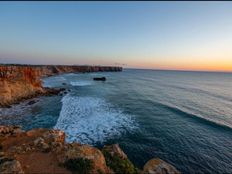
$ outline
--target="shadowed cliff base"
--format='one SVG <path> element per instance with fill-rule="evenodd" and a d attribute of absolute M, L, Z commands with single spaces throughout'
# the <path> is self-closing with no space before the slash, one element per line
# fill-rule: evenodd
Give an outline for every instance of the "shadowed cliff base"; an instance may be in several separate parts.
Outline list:
<path fill-rule="evenodd" d="M 77 66 L 55 65 L 15 65 L 9 64 L 11 65 L 0 65 L 0 107 L 10 107 L 11 104 L 19 103 L 20 101 L 42 95 L 47 95 L 58 94 L 62 89 L 55 89 L 43 88 L 41 78 L 44 77 L 56 75 L 66 73 L 82 73 L 93 72 L 122 71 L 122 67 L 100 66 Z"/>

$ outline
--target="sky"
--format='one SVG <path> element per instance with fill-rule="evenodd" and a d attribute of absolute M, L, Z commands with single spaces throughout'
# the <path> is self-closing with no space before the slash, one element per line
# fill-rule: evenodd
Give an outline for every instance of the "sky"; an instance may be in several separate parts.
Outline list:
<path fill-rule="evenodd" d="M 0 2 L 0 63 L 52 64 L 79 65 L 119 65 L 124 67 L 135 68 L 164 69 L 185 70 L 224 71 L 232 71 L 232 2 Z"/>

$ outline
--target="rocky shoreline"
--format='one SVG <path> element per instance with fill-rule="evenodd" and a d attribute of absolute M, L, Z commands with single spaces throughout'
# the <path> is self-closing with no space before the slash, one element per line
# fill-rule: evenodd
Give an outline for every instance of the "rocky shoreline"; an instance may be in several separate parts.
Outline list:
<path fill-rule="evenodd" d="M 118 71 L 122 71 L 121 67 L 97 66 L 76 66 L 54 65 L 0 65 L 0 107 L 10 107 L 10 105 L 19 103 L 21 101 L 35 97 L 39 96 L 48 95 L 52 95 L 57 94 L 64 89 L 59 89 L 43 88 L 41 78 L 44 77 L 56 75 L 66 73 L 85 73 L 89 72 Z"/>
<path fill-rule="evenodd" d="M 101 149 L 98 149 L 89 145 L 85 145 L 78 143 L 65 143 L 65 134 L 63 131 L 50 129 L 38 128 L 25 132 L 18 126 L 0 126 L 0 173 L 5 174 L 14 173 L 12 174 L 35 173 L 57 173 L 68 174 L 72 173 L 77 174 L 147 174 L 179 174 L 180 172 L 173 166 L 158 158 L 150 160 L 145 164 L 143 169 L 139 169 L 133 165 L 127 156 L 119 146 L 118 144 L 105 146 Z M 43 96 L 56 95 L 62 92 L 65 93 L 65 88 L 58 89 L 50 88 L 46 88 L 42 86 L 41 78 L 44 77 L 65 73 L 111 71 L 122 71 L 121 67 L 80 66 L 55 66 L 51 65 L 47 66 L 7 65 L 0 65 L 0 107 L 9 107 L 13 104 L 39 96 Z M 31 101 L 27 104 L 30 105 L 36 101 Z"/>
<path fill-rule="evenodd" d="M 92 174 L 146 174 L 179 174 L 180 172 L 173 166 L 158 158 L 149 160 L 144 166 L 143 169 L 139 169 L 133 165 L 121 148 L 117 144 L 105 146 L 101 149 L 98 149 L 89 145 L 85 145 L 77 143 L 65 143 L 65 132 L 58 130 L 47 129 L 41 128 L 33 129 L 29 131 L 25 132 L 18 126 L 0 126 L 0 173 L 5 174 L 12 173 L 16 174 L 31 173 L 62 173 Z"/>

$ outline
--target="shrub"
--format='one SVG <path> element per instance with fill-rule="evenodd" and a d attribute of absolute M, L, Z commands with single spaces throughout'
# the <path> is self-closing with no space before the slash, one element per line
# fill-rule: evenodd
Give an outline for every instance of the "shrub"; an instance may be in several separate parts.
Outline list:
<path fill-rule="evenodd" d="M 64 167 L 67 169 L 71 171 L 72 171 L 73 174 L 91 174 L 93 169 L 93 162 L 91 160 L 82 158 L 77 158 L 73 159 L 70 159 L 66 161 L 65 160 Z"/>
<path fill-rule="evenodd" d="M 112 156 L 111 156 L 109 152 L 105 150 L 103 150 L 103 153 L 105 157 L 107 166 L 109 166 L 115 173 L 116 174 L 138 174 L 139 172 L 140 171 L 136 168 L 134 166 L 129 160 L 130 159 L 123 159 L 116 155 Z"/>

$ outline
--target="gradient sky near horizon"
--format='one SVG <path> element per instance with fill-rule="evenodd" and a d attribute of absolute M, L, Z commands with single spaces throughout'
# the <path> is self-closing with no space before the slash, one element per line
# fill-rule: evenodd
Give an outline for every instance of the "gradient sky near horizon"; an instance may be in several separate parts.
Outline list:
<path fill-rule="evenodd" d="M 55 64 L 78 64 L 101 65 L 120 65 L 124 64 L 124 67 L 164 69 L 197 70 L 228 71 L 232 71 L 232 2 L 0 2 L 0 63 Z"/>

